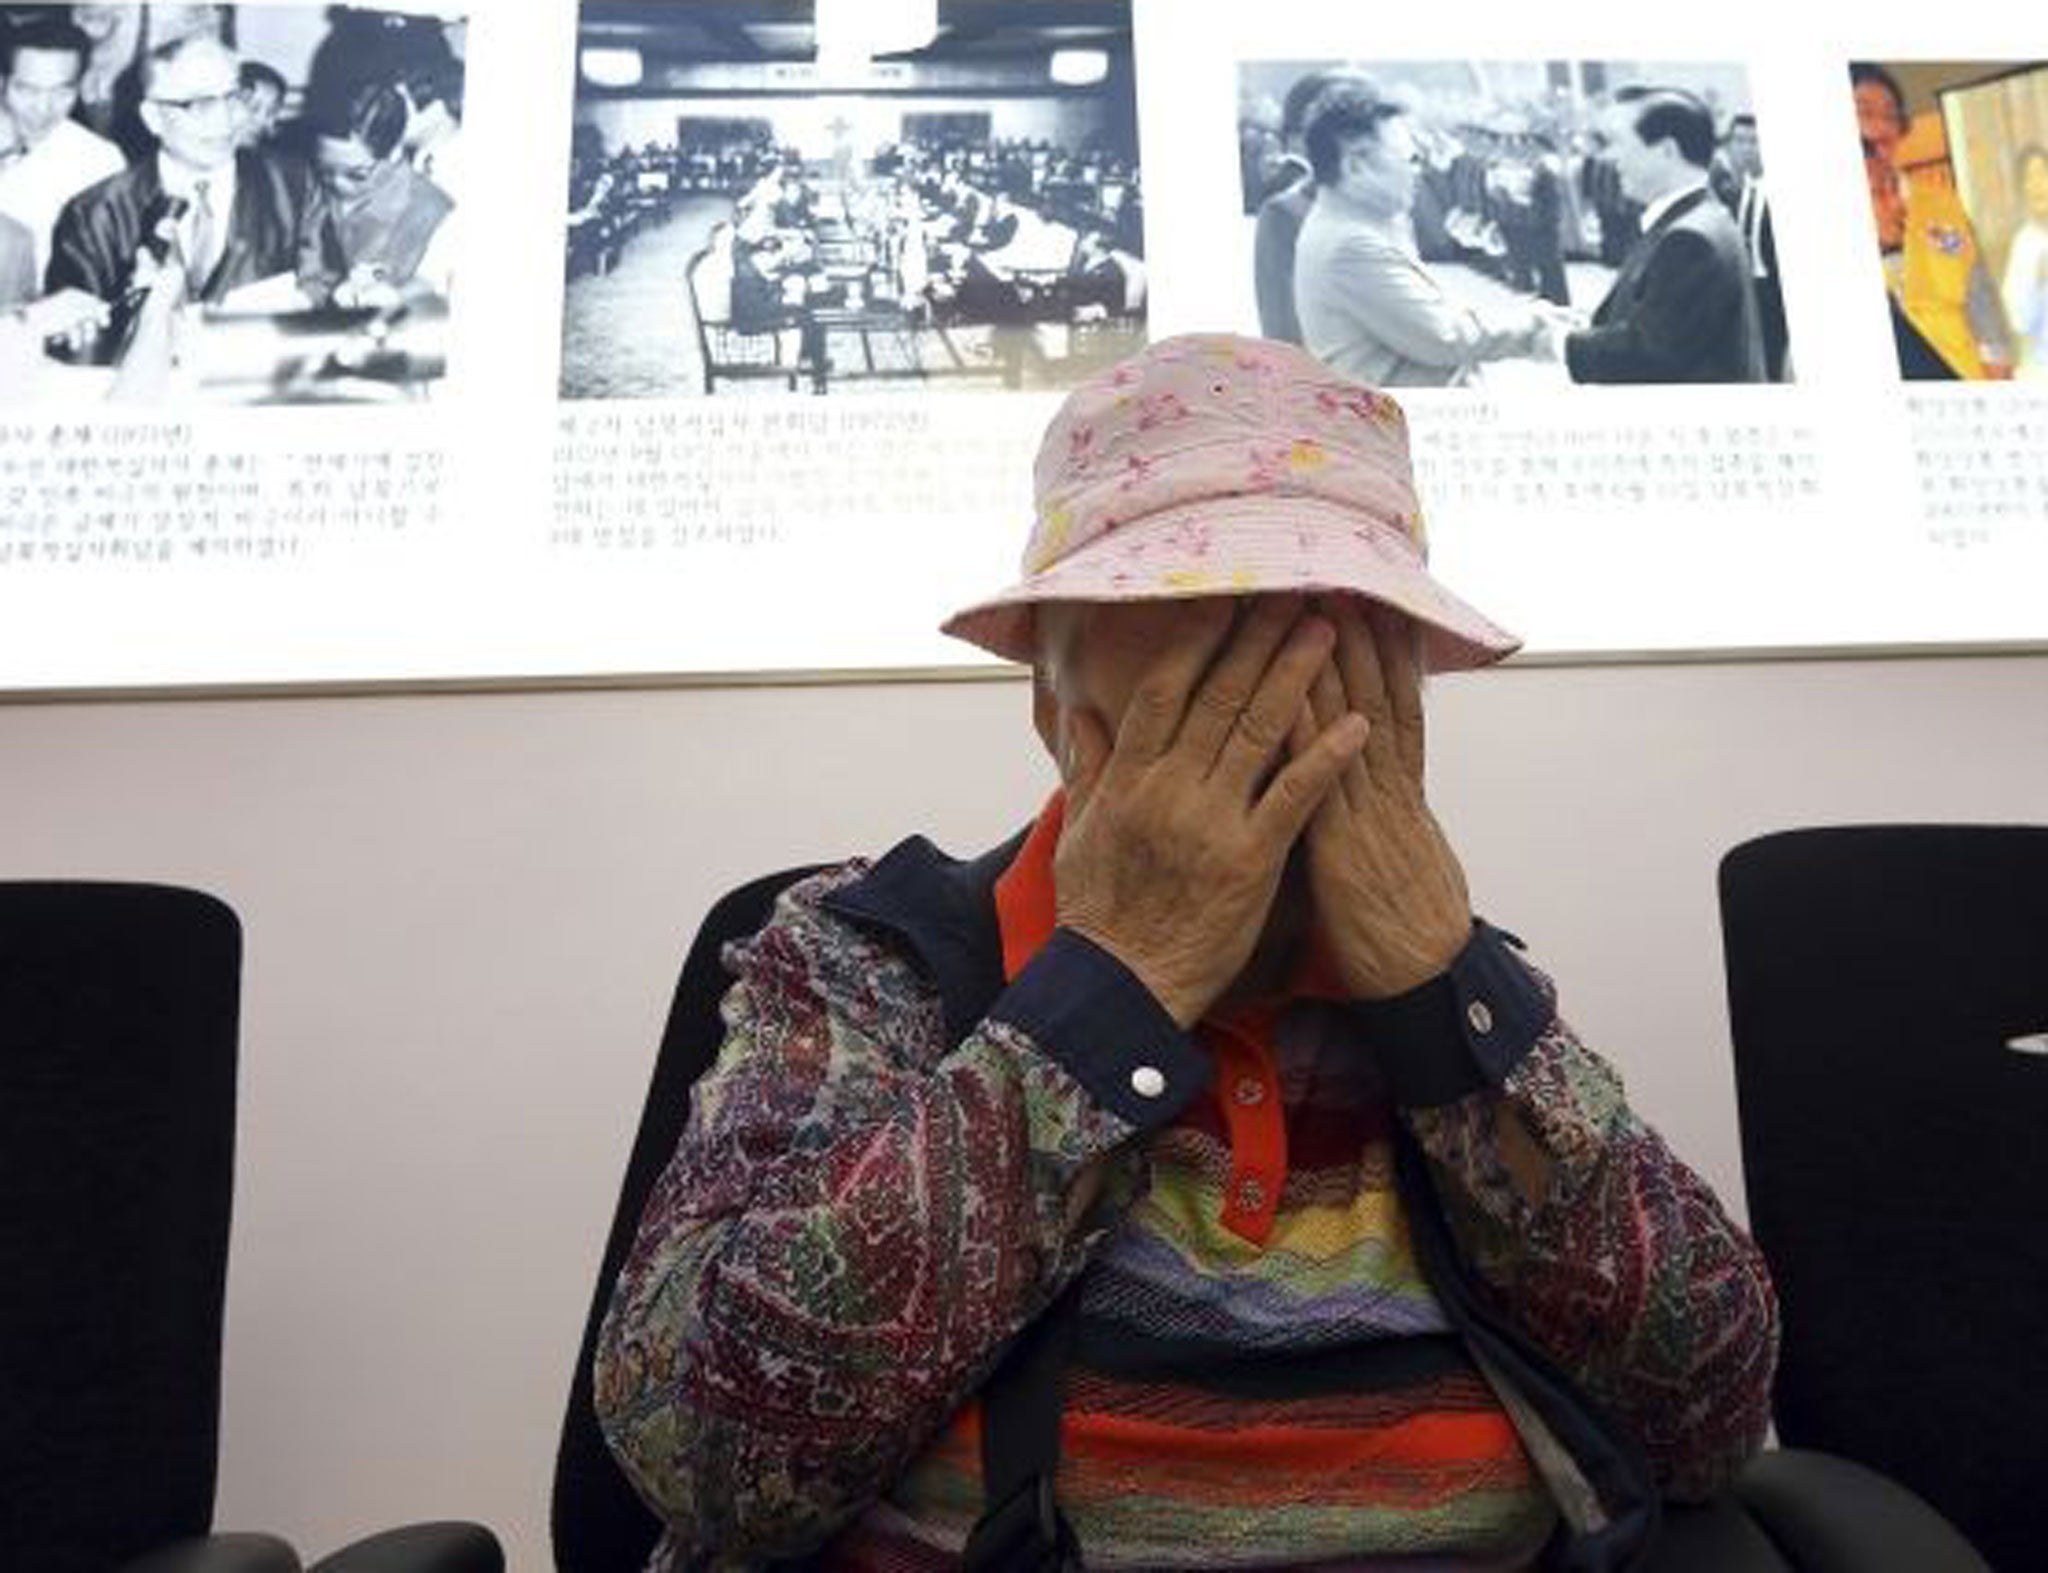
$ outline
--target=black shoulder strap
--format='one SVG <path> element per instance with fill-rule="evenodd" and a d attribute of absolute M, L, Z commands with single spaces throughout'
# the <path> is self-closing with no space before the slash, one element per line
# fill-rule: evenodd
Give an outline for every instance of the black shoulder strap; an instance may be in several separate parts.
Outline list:
<path fill-rule="evenodd" d="M 1062 1379 L 1078 1316 L 1079 1288 L 1074 1284 L 1016 1337 L 980 1394 L 983 1406 L 982 1453 L 985 1510 L 966 1544 L 962 1566 L 966 1573 L 1065 1573 L 1082 1568 L 1079 1544 L 1055 1500 L 1054 1485 L 1059 1452 Z"/>

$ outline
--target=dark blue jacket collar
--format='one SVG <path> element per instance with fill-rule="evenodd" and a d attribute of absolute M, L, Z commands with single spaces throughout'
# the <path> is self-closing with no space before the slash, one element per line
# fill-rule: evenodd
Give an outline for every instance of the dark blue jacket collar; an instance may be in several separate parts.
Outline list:
<path fill-rule="evenodd" d="M 1028 833 L 1028 826 L 998 846 L 967 862 L 950 856 L 919 835 L 899 843 L 862 876 L 825 897 L 824 907 L 866 928 L 883 931 L 904 944 L 941 997 L 949 1042 L 959 1043 L 980 1019 L 1005 985 L 1000 930 L 993 894 L 995 882 L 1015 858 Z"/>

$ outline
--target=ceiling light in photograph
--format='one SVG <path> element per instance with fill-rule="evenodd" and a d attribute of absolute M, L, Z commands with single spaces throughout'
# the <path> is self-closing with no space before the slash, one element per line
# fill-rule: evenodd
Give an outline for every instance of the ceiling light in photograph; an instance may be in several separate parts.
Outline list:
<path fill-rule="evenodd" d="M 626 47 L 589 47 L 580 51 L 579 66 L 583 78 L 594 86 L 610 88 L 629 88 L 641 84 L 644 72 L 643 57 L 638 49 Z"/>
<path fill-rule="evenodd" d="M 1102 82 L 1108 74 L 1109 60 L 1107 52 L 1096 49 L 1058 49 L 1050 57 L 1050 76 L 1055 83 L 1071 86 L 1091 86 Z"/>
<path fill-rule="evenodd" d="M 817 51 L 820 61 L 855 61 L 862 64 L 881 56 L 918 50 L 930 45 L 939 30 L 938 0 L 818 0 L 815 16 Z"/>

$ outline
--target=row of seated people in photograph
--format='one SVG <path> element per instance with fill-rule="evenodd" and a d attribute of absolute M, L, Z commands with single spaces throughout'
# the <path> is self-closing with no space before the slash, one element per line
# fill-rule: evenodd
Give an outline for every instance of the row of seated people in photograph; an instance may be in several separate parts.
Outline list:
<path fill-rule="evenodd" d="M 912 136 L 880 146 L 868 164 L 875 175 L 890 175 L 911 166 L 935 175 L 950 167 L 975 186 L 1053 210 L 1074 205 L 1095 221 L 1106 219 L 1138 195 L 1139 173 L 1127 161 L 1097 149 L 1065 150 L 1046 140 L 934 138 Z M 608 158 L 595 148 L 578 153 L 592 180 L 600 168 L 617 177 L 657 171 L 668 187 L 680 193 L 736 193 L 748 189 L 771 168 L 796 155 L 763 132 L 756 136 L 694 141 L 686 146 L 623 148 Z"/>
<path fill-rule="evenodd" d="M 779 152 L 767 142 L 737 143 L 715 152 L 649 144 L 606 153 L 594 127 L 579 127 L 571 152 L 564 275 L 569 279 L 610 272 L 628 243 L 644 229 L 669 217 L 678 198 L 695 194 L 728 194 L 748 188 L 763 170 L 779 163 Z"/>
<path fill-rule="evenodd" d="M 842 185 L 862 184 L 866 177 L 910 179 L 926 204 L 954 204 L 963 185 L 981 203 L 1000 195 L 1073 231 L 1102 230 L 1112 251 L 1143 257 L 1142 206 L 1136 170 L 1126 162 L 1091 148 L 1071 153 L 1044 142 L 912 139 L 883 144 L 862 169 L 850 153 L 831 162 Z M 783 168 L 802 168 L 796 150 L 777 146 L 764 127 L 760 131 L 676 145 L 625 146 L 607 154 L 593 127 L 579 133 L 572 149 L 565 264 L 568 278 L 609 271 L 627 245 L 643 228 L 667 218 L 678 198 L 714 192 L 732 197 L 743 214 L 758 211 L 765 191 L 783 184 Z M 806 227 L 804 215 L 790 211 L 772 226 L 787 231 Z"/>
<path fill-rule="evenodd" d="M 950 173 L 975 191 L 1006 196 L 1077 230 L 1105 230 L 1114 246 L 1135 256 L 1143 256 L 1142 191 L 1138 167 L 1123 156 L 1092 144 L 1072 151 L 1042 139 L 972 139 L 955 135 L 943 138 L 911 136 L 879 150 L 873 166 L 877 174 L 915 173 L 923 197 L 934 199 L 938 182 Z"/>
<path fill-rule="evenodd" d="M 733 221 L 714 233 L 707 263 L 714 293 L 730 278 L 729 321 L 743 331 L 784 314 L 817 307 L 856 309 L 870 303 L 918 322 L 1006 325 L 1099 318 L 1133 311 L 1143 296 L 1143 264 L 1101 229 L 1075 229 L 1002 192 L 982 193 L 950 167 L 927 179 L 908 161 L 896 161 L 894 174 L 821 189 L 798 164 L 788 163 L 764 174 L 736 204 Z"/>
<path fill-rule="evenodd" d="M 195 304 L 218 305 L 260 281 L 283 279 L 285 288 L 260 294 L 266 311 L 332 306 L 389 310 L 428 292 L 445 295 L 452 263 L 449 219 L 456 205 L 461 68 L 438 25 L 413 18 L 367 30 L 361 13 L 341 12 L 312 57 L 301 108 L 286 119 L 287 85 L 275 68 L 235 52 L 218 8 L 198 7 L 187 32 L 150 44 L 139 62 L 137 112 L 150 144 L 135 160 L 72 116 L 92 53 L 92 38 L 69 17 L 41 15 L 15 27 L 0 42 L 0 148 L 15 150 L 0 166 L 0 253 L 27 251 L 30 266 L 0 266 L 0 305 L 9 306 L 13 355 L 103 366 L 174 356 Z"/>

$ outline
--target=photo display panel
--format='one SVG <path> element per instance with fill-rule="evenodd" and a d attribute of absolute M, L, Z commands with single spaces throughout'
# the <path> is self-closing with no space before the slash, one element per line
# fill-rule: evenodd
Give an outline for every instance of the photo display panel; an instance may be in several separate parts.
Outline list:
<path fill-rule="evenodd" d="M 1734 0 L 1708 17 L 1599 4 L 1549 16 L 1484 0 L 1401 22 L 1301 0 L 1191 12 L 1159 0 L 472 0 L 441 5 L 0 5 L 0 690 L 19 694 L 298 685 L 770 678 L 993 669 L 936 624 L 1017 576 L 1038 436 L 1065 391 L 1162 335 L 1216 329 L 1286 338 L 1403 402 L 1436 571 L 1545 660 L 2041 646 L 2048 624 L 2048 74 L 2039 27 L 1875 5 L 1847 21 Z"/>

